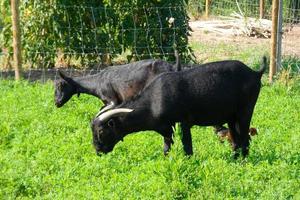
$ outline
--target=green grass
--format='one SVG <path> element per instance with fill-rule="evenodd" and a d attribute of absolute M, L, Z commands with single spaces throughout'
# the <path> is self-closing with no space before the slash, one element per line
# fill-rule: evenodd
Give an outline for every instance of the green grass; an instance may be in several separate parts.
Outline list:
<path fill-rule="evenodd" d="M 240 45 L 228 42 L 222 41 L 217 42 L 217 43 L 193 41 L 190 45 L 196 54 L 197 61 L 201 63 L 224 60 L 227 59 L 234 59 L 239 60 L 247 64 L 252 67 L 254 66 L 260 68 L 257 66 L 260 62 L 263 55 L 268 55 L 269 47 L 264 43 L 252 45 Z"/>
<path fill-rule="evenodd" d="M 252 68 L 257 69 L 261 68 L 262 56 L 267 56 L 269 61 L 269 44 L 264 42 L 258 43 L 242 44 L 240 45 L 228 42 L 222 41 L 216 42 L 218 43 L 213 43 L 205 41 L 191 41 L 190 45 L 194 52 L 196 56 L 197 62 L 202 63 L 224 60 L 228 59 L 235 60 L 239 60 L 243 62 Z M 288 71 L 290 76 L 297 75 L 300 73 L 300 58 L 295 56 L 283 56 L 282 58 L 281 71 Z"/>
<path fill-rule="evenodd" d="M 258 129 L 259 134 L 253 138 L 249 157 L 245 160 L 231 160 L 231 148 L 228 143 L 220 144 L 211 127 L 202 127 L 194 126 L 192 130 L 194 154 L 190 159 L 184 156 L 179 136 L 175 136 L 175 144 L 169 156 L 164 157 L 162 151 L 162 138 L 157 133 L 150 131 L 125 137 L 124 142 L 118 143 L 112 153 L 97 157 L 91 142 L 92 138 L 90 127 L 90 121 L 102 104 L 95 98 L 83 94 L 80 98 L 74 97 L 63 107 L 59 109 L 54 106 L 53 97 L 53 88 L 50 82 L 46 84 L 6 81 L 1 80 L 0 85 L 0 187 L 0 199 L 130 199 L 300 199 L 300 193 L 300 91 L 300 81 L 296 80 L 287 87 L 277 83 L 271 87 L 266 84 L 262 89 L 251 124 Z"/>

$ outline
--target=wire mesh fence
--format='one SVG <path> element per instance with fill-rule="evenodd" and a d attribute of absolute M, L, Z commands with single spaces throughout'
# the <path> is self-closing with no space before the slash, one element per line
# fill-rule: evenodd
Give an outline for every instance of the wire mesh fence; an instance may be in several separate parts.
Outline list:
<path fill-rule="evenodd" d="M 287 4 L 283 4 L 283 22 L 284 32 L 282 42 L 282 59 L 283 57 L 282 67 L 289 70 L 293 72 L 300 72 L 300 1 L 298 0 L 294 0 Z"/>
<path fill-rule="evenodd" d="M 242 61 L 252 67 L 259 67 L 262 55 L 268 55 L 270 50 L 270 41 L 269 37 L 259 37 L 256 35 L 247 36 L 239 33 L 242 26 L 248 28 L 247 24 L 244 24 L 245 20 L 243 19 L 249 19 L 253 18 L 254 22 L 259 16 L 259 1 L 238 1 L 238 2 L 230 0 L 214 0 L 209 3 L 209 17 L 204 16 L 205 14 L 205 1 L 195 1 L 197 0 L 189 2 L 191 3 L 190 7 L 196 8 L 198 5 L 198 10 L 200 13 L 194 17 L 190 24 L 193 31 L 191 39 L 192 46 L 196 49 L 196 56 L 199 62 L 205 62 L 224 59 L 237 59 Z M 266 21 L 270 15 L 270 5 L 266 5 L 264 10 Z M 194 16 L 195 12 L 190 14 Z"/>
<path fill-rule="evenodd" d="M 197 43 L 193 45 L 200 49 L 197 56 L 200 61 L 207 61 L 221 59 L 219 58 L 230 59 L 235 58 L 243 61 L 252 66 L 257 64 L 257 61 L 263 54 L 268 55 L 270 51 L 271 21 L 272 8 L 271 1 L 265 1 L 261 10 L 261 0 L 241 0 L 237 1 L 227 0 L 213 0 L 209 1 L 208 11 L 209 17 L 205 16 L 205 5 L 206 1 L 202 0 L 191 0 L 189 8 L 193 21 L 190 23 L 194 31 L 193 36 Z M 290 0 L 288 1 L 282 1 L 283 5 L 283 19 L 282 62 L 282 68 L 291 67 L 300 73 L 299 65 L 300 55 L 300 34 L 299 22 L 300 16 L 299 12 L 300 6 L 300 0 Z M 262 37 L 258 33 L 246 36 L 239 36 L 235 33 L 237 28 L 244 27 L 249 28 L 251 24 L 256 21 L 268 24 L 265 29 L 270 28 L 270 33 L 263 35 L 267 37 Z M 223 30 L 219 31 L 220 26 Z M 264 11 L 261 17 L 261 11 Z M 258 18 L 263 17 L 263 19 Z"/>
<path fill-rule="evenodd" d="M 237 0 L 239 1 L 231 0 L 210 0 L 208 5 L 209 11 L 210 16 L 228 16 L 235 12 L 242 12 L 243 15 L 250 17 L 254 17 L 259 18 L 260 16 L 260 0 Z M 193 0 L 189 1 L 188 9 L 191 15 L 195 18 L 201 18 L 205 13 L 205 7 L 206 1 L 204 0 Z M 271 1 L 264 1 L 264 18 L 271 19 Z"/>
<path fill-rule="evenodd" d="M 148 7 L 136 8 L 128 7 L 120 8 L 120 13 L 127 13 L 127 20 L 120 19 L 120 16 L 116 16 L 113 8 L 99 7 L 71 6 L 58 6 L 59 13 L 55 15 L 57 18 L 53 20 L 57 25 L 59 35 L 64 38 L 60 45 L 66 47 L 63 53 L 67 55 L 70 54 L 103 56 L 104 55 L 118 55 L 124 52 L 127 47 L 132 45 L 131 52 L 138 59 L 146 57 L 166 57 L 174 54 L 174 45 L 177 48 L 186 48 L 187 46 L 179 41 L 178 32 L 182 30 L 187 34 L 187 27 L 180 27 L 178 23 L 178 17 L 175 21 L 174 12 L 178 12 L 184 8 L 180 6 L 168 7 Z M 58 44 L 54 43 L 54 49 L 58 49 Z M 78 13 L 78 15 L 71 15 L 74 13 Z"/>
<path fill-rule="evenodd" d="M 113 64 L 116 65 L 139 60 L 151 58 L 158 58 L 172 62 L 175 60 L 174 53 L 176 48 L 181 54 L 181 58 L 183 62 L 189 62 L 192 55 L 188 43 L 188 16 L 187 18 L 185 7 L 181 5 L 167 6 L 138 7 L 132 6 L 117 7 L 76 5 L 56 5 L 50 6 L 48 5 L 43 9 L 48 10 L 48 14 L 37 14 L 33 21 L 31 17 L 32 8 L 23 8 L 21 16 L 23 51 L 23 66 L 25 78 L 32 79 L 32 73 L 41 74 L 41 81 L 46 79 L 44 74 L 49 73 L 56 73 L 47 77 L 56 77 L 57 73 L 56 70 L 47 70 L 50 68 L 56 68 L 61 67 L 66 68 L 81 69 L 83 72 L 92 70 L 92 73 Z M 12 53 L 7 48 L 0 48 L 5 52 L 0 58 L 0 64 L 3 69 L 11 69 Z M 40 68 L 45 72 L 41 73 Z M 67 71 L 72 73 L 72 69 Z M 11 73 L 6 73 L 6 75 L 11 75 Z"/>
<path fill-rule="evenodd" d="M 86 70 L 98 71 L 110 65 L 117 65 L 144 59 L 152 58 L 163 59 L 171 62 L 175 61 L 174 52 L 176 48 L 181 54 L 181 58 L 183 62 L 189 62 L 192 55 L 188 43 L 188 18 L 184 5 L 164 6 L 154 6 L 150 7 L 146 6 L 139 7 L 131 6 L 117 7 L 77 5 L 48 5 L 43 9 L 49 12 L 44 14 L 37 14 L 32 21 L 32 8 L 23 8 L 21 16 L 23 51 L 23 69 L 25 69 L 25 77 L 31 79 L 33 72 L 40 75 L 40 69 L 44 69 L 41 80 L 45 79 L 43 73 L 54 73 L 57 74 L 56 70 L 47 70 L 50 68 L 59 68 L 57 67 L 80 69 L 85 73 Z M 0 58 L 0 64 L 3 69 L 11 69 L 12 52 L 6 48 L 0 48 L 5 52 Z M 71 73 L 73 70 L 66 70 Z M 6 73 L 8 76 L 12 73 Z"/>
<path fill-rule="evenodd" d="M 182 5 L 158 7 L 127 7 L 117 8 L 122 15 L 118 15 L 113 8 L 89 6 L 63 5 L 48 8 L 49 12 L 46 16 L 40 15 L 35 19 L 39 26 L 34 26 L 28 22 L 28 11 L 23 10 L 22 31 L 23 38 L 26 42 L 23 53 L 25 60 L 23 65 L 25 69 L 24 77 L 29 80 L 39 80 L 56 79 L 57 75 L 57 67 L 64 67 L 69 75 L 82 75 L 95 73 L 109 65 L 125 64 L 125 63 L 148 58 L 160 58 L 174 63 L 174 48 L 181 49 L 185 54 L 182 58 L 182 62 L 186 63 L 191 61 L 190 52 L 192 47 L 198 63 L 226 59 L 238 59 L 253 67 L 259 67 L 261 57 L 270 53 L 270 38 L 253 35 L 238 35 L 235 28 L 228 28 L 224 21 L 232 23 L 236 26 L 241 26 L 241 19 L 233 21 L 238 14 L 248 20 L 253 18 L 254 21 L 260 17 L 260 0 L 242 0 L 238 1 L 226 0 L 211 0 L 209 7 L 209 19 L 204 18 L 205 0 L 190 0 L 188 5 Z M 300 71 L 299 61 L 300 57 L 300 27 L 299 0 L 283 1 L 283 31 L 282 54 L 283 60 L 281 65 Z M 1 48 L 0 55 L 0 64 L 3 69 L 11 69 L 12 52 L 6 48 Z M 227 32 L 220 33 L 216 31 L 209 31 L 203 28 L 203 23 L 209 26 L 217 22 L 223 24 Z M 263 17 L 267 23 L 271 23 L 271 1 L 264 1 Z M 13 73 L 1 71 L 1 77 L 9 77 Z M 30 41 L 31 36 L 35 37 L 34 42 Z M 185 14 L 187 11 L 191 19 Z M 193 29 L 190 33 L 189 25 Z"/>

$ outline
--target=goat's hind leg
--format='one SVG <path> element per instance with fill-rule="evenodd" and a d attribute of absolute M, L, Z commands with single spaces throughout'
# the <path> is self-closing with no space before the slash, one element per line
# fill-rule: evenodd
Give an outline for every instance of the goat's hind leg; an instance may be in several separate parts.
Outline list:
<path fill-rule="evenodd" d="M 249 151 L 250 140 L 251 140 L 249 133 L 250 119 L 246 117 L 247 118 L 243 117 L 243 118 L 238 120 L 237 122 L 232 124 L 230 123 L 228 124 L 229 126 L 232 142 L 232 145 L 234 153 L 234 158 L 237 158 L 239 154 L 238 150 L 241 148 L 243 157 L 245 158 L 248 155 Z"/>
<path fill-rule="evenodd" d="M 237 117 L 237 122 L 239 129 L 239 131 L 238 129 L 240 135 L 241 141 L 242 154 L 244 158 L 249 154 L 249 149 L 251 137 L 250 138 L 249 132 L 250 124 L 254 109 L 255 103 L 257 99 L 257 96 L 256 96 L 242 109 L 241 109 Z"/>
<path fill-rule="evenodd" d="M 252 116 L 252 111 L 253 110 L 249 109 L 251 111 L 245 112 L 244 112 L 238 121 L 240 134 L 241 136 L 241 143 L 242 153 L 243 157 L 246 157 L 249 153 L 249 149 L 251 137 L 250 138 L 249 131 L 250 123 Z"/>
<path fill-rule="evenodd" d="M 238 131 L 238 127 L 236 126 L 238 126 L 236 122 L 229 122 L 228 125 L 231 136 L 231 141 L 233 152 L 233 158 L 236 159 L 238 158 L 239 154 L 239 150 L 241 147 L 241 140 L 240 135 Z"/>

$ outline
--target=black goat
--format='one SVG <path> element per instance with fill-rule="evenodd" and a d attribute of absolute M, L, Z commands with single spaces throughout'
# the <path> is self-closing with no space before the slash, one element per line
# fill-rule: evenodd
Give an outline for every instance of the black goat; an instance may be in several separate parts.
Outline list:
<path fill-rule="evenodd" d="M 192 141 L 190 129 L 192 125 L 211 126 L 228 123 L 229 129 L 232 135 L 233 143 L 234 157 L 238 156 L 237 150 L 241 147 L 243 156 L 247 155 L 249 150 L 250 138 L 248 131 L 253 112 L 261 87 L 261 77 L 266 68 L 266 59 L 264 56 L 262 69 L 257 72 L 249 68 L 244 64 L 238 61 L 223 61 L 204 64 L 193 69 L 170 73 L 164 73 L 155 78 L 141 93 L 132 99 L 124 102 L 114 109 L 105 112 L 98 116 L 92 121 L 91 125 L 93 133 L 93 142 L 97 153 L 103 152 L 107 153 L 113 150 L 114 146 L 128 134 L 134 132 L 148 130 L 154 130 L 159 133 L 164 137 L 164 152 L 165 154 L 170 150 L 172 142 L 172 126 L 177 122 L 181 122 L 182 131 L 183 131 L 182 141 L 185 153 L 189 155 L 193 154 L 192 145 Z"/>
<path fill-rule="evenodd" d="M 61 107 L 75 94 L 86 93 L 100 98 L 104 103 L 106 107 L 101 110 L 101 112 L 110 109 L 124 101 L 129 99 L 138 93 L 148 83 L 156 76 L 164 72 L 174 71 L 180 68 L 180 65 L 177 51 L 175 52 L 176 62 L 175 67 L 165 61 L 152 59 L 140 61 L 124 65 L 110 67 L 94 75 L 86 76 L 84 77 L 72 78 L 65 75 L 59 71 L 60 79 L 55 82 L 55 103 L 57 107 Z"/>

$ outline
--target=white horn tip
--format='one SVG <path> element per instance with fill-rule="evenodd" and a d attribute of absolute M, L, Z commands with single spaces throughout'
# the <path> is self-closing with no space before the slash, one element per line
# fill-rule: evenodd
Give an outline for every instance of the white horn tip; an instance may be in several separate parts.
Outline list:
<path fill-rule="evenodd" d="M 105 121 L 110 118 L 116 115 L 118 115 L 124 113 L 128 113 L 134 111 L 133 109 L 123 108 L 119 108 L 115 109 L 109 110 L 105 112 L 100 114 L 97 118 L 101 121 Z"/>

